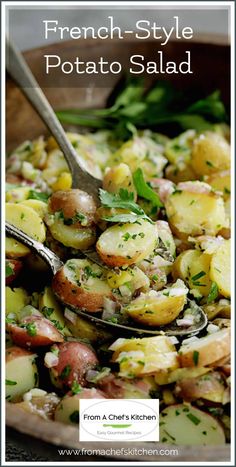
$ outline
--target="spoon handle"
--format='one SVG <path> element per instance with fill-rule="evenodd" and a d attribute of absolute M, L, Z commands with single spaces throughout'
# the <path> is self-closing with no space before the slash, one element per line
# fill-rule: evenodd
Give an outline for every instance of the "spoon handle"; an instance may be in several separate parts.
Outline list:
<path fill-rule="evenodd" d="M 9 40 L 10 39 L 6 38 L 6 58 L 7 70 L 11 77 L 18 85 L 52 134 L 60 147 L 65 157 L 72 175 L 72 188 L 80 188 L 97 198 L 98 194 L 98 190 L 101 185 L 101 181 L 94 177 L 86 171 L 83 162 L 68 139 L 64 131 L 62 126 L 32 73 L 22 55 Z"/>
<path fill-rule="evenodd" d="M 16 240 L 22 243 L 28 247 L 32 250 L 46 262 L 49 266 L 54 274 L 63 266 L 63 263 L 56 254 L 39 242 L 30 237 L 21 230 L 11 224 L 10 225 L 7 221 L 5 225 L 6 234 L 12 237 Z"/>

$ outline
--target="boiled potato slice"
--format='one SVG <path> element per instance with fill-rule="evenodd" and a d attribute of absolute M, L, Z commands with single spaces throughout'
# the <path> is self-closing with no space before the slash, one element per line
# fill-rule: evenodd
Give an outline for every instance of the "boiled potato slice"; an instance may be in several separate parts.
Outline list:
<path fill-rule="evenodd" d="M 17 203 L 27 199 L 29 195 L 30 189 L 29 185 L 28 187 L 19 187 L 11 189 L 6 192 L 6 202 L 8 202 Z"/>
<path fill-rule="evenodd" d="M 73 313 L 73 321 L 66 318 L 66 323 L 67 327 L 71 332 L 74 337 L 78 337 L 82 339 L 86 339 L 91 342 L 101 342 L 106 340 L 111 339 L 112 335 L 102 327 L 97 326 L 90 321 L 83 318 L 75 313 L 71 312 L 69 313 Z"/>
<path fill-rule="evenodd" d="M 73 226 L 65 225 L 62 220 L 61 220 L 55 218 L 53 222 L 47 221 L 48 226 L 52 236 L 55 239 L 61 243 L 65 246 L 77 249 L 87 249 L 95 243 L 96 239 L 96 233 L 95 228 L 91 227 L 92 228 L 76 228 Z"/>
<path fill-rule="evenodd" d="M 175 257 L 176 251 L 176 247 L 172 233 L 169 226 L 168 222 L 162 220 L 158 220 L 156 223 L 157 228 L 158 232 L 158 236 L 161 241 L 162 241 L 166 248 L 171 254 L 174 258 Z"/>
<path fill-rule="evenodd" d="M 198 292 L 202 296 L 208 296 L 211 288 L 211 281 L 209 275 L 211 260 L 211 256 L 198 250 L 186 250 L 179 255 L 176 259 L 173 266 L 172 274 L 175 279 L 179 277 L 185 281 L 190 289 Z"/>
<path fill-rule="evenodd" d="M 54 415 L 55 420 L 66 424 L 75 425 L 79 426 L 79 417 L 80 405 L 79 401 L 84 398 L 87 399 L 104 399 L 105 395 L 99 389 L 91 388 L 92 389 L 84 388 L 80 388 L 78 393 L 73 395 L 67 394 L 61 401 L 58 405 L 55 412 L 55 417 Z"/>
<path fill-rule="evenodd" d="M 60 326 L 60 331 L 61 331 L 63 335 L 69 336 L 72 334 L 71 333 L 65 324 L 65 320 L 62 307 L 57 300 L 50 287 L 45 287 L 44 291 L 40 297 L 39 298 L 39 310 L 43 313 L 45 317 L 54 323 L 58 323 Z"/>
<path fill-rule="evenodd" d="M 188 404 L 179 404 L 177 405 L 172 405 L 164 409 L 160 414 L 160 442 L 177 445 L 220 445 L 225 444 L 225 437 L 223 428 L 215 418 L 208 414 Z"/>
<path fill-rule="evenodd" d="M 230 240 L 224 240 L 224 242 L 214 253 L 212 257 L 210 269 L 210 276 L 212 280 L 216 283 L 220 293 L 226 297 L 230 297 L 231 293 L 231 275 L 230 271 L 231 255 L 231 244 Z"/>
<path fill-rule="evenodd" d="M 38 200 L 32 199 L 28 199 L 21 202 L 21 205 L 27 206 L 31 208 L 38 214 L 41 219 L 43 219 L 47 212 L 47 205 L 45 202 Z"/>
<path fill-rule="evenodd" d="M 14 225 L 20 229 L 31 237 L 40 242 L 45 242 L 46 232 L 45 226 L 39 215 L 30 207 L 20 204 L 6 203 L 6 219 L 9 223 Z"/>
<path fill-rule="evenodd" d="M 182 345 L 179 351 L 179 361 L 181 367 L 201 367 L 209 365 L 229 355 L 230 353 L 230 329 L 226 328 L 198 339 L 190 343 Z"/>
<path fill-rule="evenodd" d="M 189 235 L 195 236 L 204 234 L 209 235 L 216 235 L 222 228 L 228 226 L 223 199 L 217 194 L 211 191 L 210 187 L 206 183 L 195 181 L 197 182 L 184 182 L 178 185 L 176 191 L 169 196 L 165 205 L 168 219 L 173 231 L 175 232 L 176 236 L 182 239 L 187 239 Z"/>
<path fill-rule="evenodd" d="M 9 258 L 20 258 L 28 255 L 29 253 L 30 255 L 31 250 L 27 247 L 11 237 L 6 237 L 5 242 L 5 248 L 6 256 Z"/>
<path fill-rule="evenodd" d="M 29 303 L 30 299 L 30 298 L 27 293 L 23 288 L 14 288 L 6 287 L 5 291 L 6 307 L 6 314 L 13 313 L 17 316 L 21 310 L 23 308 Z"/>
<path fill-rule="evenodd" d="M 228 170 L 229 171 L 218 172 L 211 175 L 207 177 L 205 181 L 215 189 L 215 190 L 223 192 L 223 196 L 225 200 L 229 198 L 231 190 L 231 182 L 230 171 Z"/>
<path fill-rule="evenodd" d="M 201 367 L 197 367 L 199 368 L 178 368 L 170 372 L 167 371 L 169 370 L 163 370 L 159 372 L 155 375 L 155 380 L 158 385 L 165 385 L 170 384 L 174 382 L 180 381 L 183 379 L 195 378 L 199 376 L 203 375 L 211 371 L 211 368 Z"/>
<path fill-rule="evenodd" d="M 202 176 L 207 175 L 229 169 L 230 167 L 230 146 L 228 142 L 220 135 L 216 133 L 211 132 L 207 132 L 200 135 L 194 142 L 192 150 L 191 163 L 192 166 L 197 175 Z"/>
<path fill-rule="evenodd" d="M 118 193 L 121 188 L 127 189 L 127 190 L 135 195 L 134 199 L 137 200 L 137 195 L 136 190 L 134 185 L 131 171 L 128 165 L 124 163 L 121 163 L 114 167 L 106 169 L 103 181 L 103 188 L 107 191 L 113 193 Z"/>
<path fill-rule="evenodd" d="M 114 267 L 127 266 L 136 263 L 149 256 L 153 252 L 158 238 L 156 226 L 145 219 L 141 219 L 138 223 L 128 223 L 121 225 L 117 225 L 110 227 L 102 233 L 97 242 L 96 247 L 98 253 L 103 261 L 109 266 Z"/>
<path fill-rule="evenodd" d="M 154 374 L 163 369 L 174 369 L 178 367 L 177 353 L 175 347 L 167 336 L 157 336 L 153 337 L 143 338 L 125 339 L 121 338 L 116 341 L 108 348 L 114 352 L 111 361 L 119 363 L 120 367 L 119 376 L 129 378 L 133 378 L 150 374 Z"/>
<path fill-rule="evenodd" d="M 134 292 L 134 291 L 138 289 L 147 290 L 150 285 L 150 280 L 143 271 L 136 266 L 125 269 L 127 270 L 116 269 L 109 271 L 107 274 L 107 281 L 109 285 L 112 289 L 120 288 L 121 295 L 125 287 L 130 293 L 130 297 Z"/>
<path fill-rule="evenodd" d="M 18 347 L 11 347 L 6 350 L 6 399 L 14 402 L 22 399 L 22 396 L 28 391 L 33 388 L 38 386 L 38 372 L 37 367 L 35 363 L 35 359 L 36 355 L 29 351 Z"/>
<path fill-rule="evenodd" d="M 65 303 L 85 310 L 91 312 L 102 311 L 105 297 L 112 298 L 112 290 L 109 286 L 106 280 L 106 272 L 101 267 L 86 259 L 72 259 L 67 261 L 65 265 L 57 272 L 53 279 L 52 288 L 56 295 Z"/>
<path fill-rule="evenodd" d="M 131 318 L 145 325 L 152 326 L 161 326 L 172 322 L 179 314 L 183 309 L 186 302 L 186 297 L 188 290 L 182 281 L 180 279 L 170 287 L 158 292 L 151 290 L 150 292 L 144 293 L 130 303 L 124 310 Z"/>

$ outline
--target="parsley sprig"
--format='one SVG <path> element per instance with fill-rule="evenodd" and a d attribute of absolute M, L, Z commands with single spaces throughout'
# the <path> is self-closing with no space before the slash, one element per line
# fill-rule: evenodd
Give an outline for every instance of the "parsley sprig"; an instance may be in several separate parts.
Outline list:
<path fill-rule="evenodd" d="M 101 188 L 99 192 L 100 199 L 102 206 L 110 208 L 123 209 L 130 212 L 127 212 L 116 214 L 109 216 L 103 216 L 102 219 L 111 222 L 123 222 L 132 223 L 136 222 L 141 219 L 145 219 L 151 223 L 153 222 L 146 214 L 142 208 L 134 201 L 134 193 L 130 192 L 126 189 L 121 188 L 118 194 L 109 193 Z"/>

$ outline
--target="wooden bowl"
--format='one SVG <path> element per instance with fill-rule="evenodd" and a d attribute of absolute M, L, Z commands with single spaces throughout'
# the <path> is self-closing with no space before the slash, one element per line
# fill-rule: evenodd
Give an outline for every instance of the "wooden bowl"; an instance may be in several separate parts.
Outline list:
<path fill-rule="evenodd" d="M 124 69 L 128 67 L 129 56 L 133 54 L 144 54 L 149 61 L 157 59 L 156 53 L 159 48 L 157 41 L 99 41 L 85 40 L 79 42 L 79 49 L 76 41 L 69 41 L 27 51 L 24 55 L 38 81 L 54 109 L 65 108 L 100 107 L 104 105 L 109 94 L 118 79 L 116 75 L 111 78 L 98 82 L 94 84 L 93 77 L 79 75 L 79 87 L 71 86 L 75 83 L 61 74 L 54 75 L 52 80 L 48 83 L 46 89 L 43 71 L 43 54 L 59 54 L 63 60 L 71 60 L 79 53 L 81 59 L 96 61 L 98 57 L 102 55 L 112 61 L 120 57 Z M 191 51 L 193 74 L 180 75 L 176 74 L 163 76 L 179 88 L 197 88 L 205 95 L 212 92 L 216 89 L 220 89 L 224 101 L 229 108 L 230 96 L 230 49 L 227 38 L 218 36 L 201 36 L 191 42 L 171 41 L 165 47 L 165 55 L 167 60 L 181 60 L 186 49 Z M 7 425 L 12 428 L 15 438 L 18 431 L 26 435 L 21 440 L 22 447 L 27 447 L 30 443 L 34 443 L 32 436 L 39 440 L 38 451 L 49 453 L 50 460 L 59 460 L 57 450 L 54 445 L 75 448 L 88 447 L 86 443 L 79 442 L 78 429 L 72 426 L 67 426 L 57 422 L 47 421 L 25 412 L 11 404 L 7 403 L 6 420 Z M 31 139 L 46 133 L 46 129 L 23 95 L 10 79 L 7 79 L 6 114 L 6 131 L 7 151 L 10 151 L 26 139 Z M 204 462 L 217 461 L 225 462 L 230 460 L 230 445 L 218 446 L 182 446 L 178 446 L 179 456 L 155 454 L 151 457 L 144 454 L 141 459 L 139 454 L 126 456 L 112 454 L 105 460 L 130 461 L 198 461 Z M 112 447 L 119 448 L 124 447 L 124 443 L 115 442 L 111 447 L 111 443 L 95 442 L 89 444 L 89 449 L 108 449 Z M 150 443 L 134 443 L 134 447 L 150 449 L 173 449 L 173 446 Z M 100 459 L 92 456 L 85 458 L 70 455 L 70 457 L 60 457 L 60 460 L 84 460 L 91 461 Z M 45 444 L 43 442 L 51 443 L 51 449 Z M 56 88 L 53 83 L 58 83 Z M 156 74 L 155 79 L 160 77 Z"/>

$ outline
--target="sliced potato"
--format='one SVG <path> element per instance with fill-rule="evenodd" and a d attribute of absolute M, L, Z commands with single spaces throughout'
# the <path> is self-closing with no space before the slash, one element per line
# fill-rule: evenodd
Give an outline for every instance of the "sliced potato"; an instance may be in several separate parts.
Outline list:
<path fill-rule="evenodd" d="M 44 202 L 39 200 L 33 199 L 26 199 L 19 204 L 26 206 L 27 206 L 33 209 L 38 215 L 41 219 L 43 219 L 47 212 L 47 204 Z"/>
<path fill-rule="evenodd" d="M 30 186 L 26 186 L 22 187 L 19 187 L 11 189 L 6 192 L 6 202 L 17 203 L 27 199 L 29 195 L 30 190 Z"/>
<path fill-rule="evenodd" d="M 116 341 L 108 348 L 114 352 L 111 361 L 119 363 L 120 367 L 119 376 L 129 378 L 133 378 L 150 374 L 154 374 L 163 369 L 174 369 L 178 367 L 177 351 L 169 338 L 165 336 L 156 336 L 154 337 L 143 338 L 125 339 L 120 338 Z"/>
<path fill-rule="evenodd" d="M 52 223 L 50 219 L 49 222 L 46 216 L 45 220 L 47 224 L 53 238 L 61 243 L 65 246 L 77 249 L 87 249 L 91 246 L 96 242 L 96 231 L 94 227 L 88 227 L 84 228 L 67 225 L 64 224 L 63 220 L 59 219 L 54 219 Z"/>
<path fill-rule="evenodd" d="M 179 351 L 179 361 L 181 367 L 203 367 L 211 364 L 223 358 L 230 354 L 230 330 L 231 329 L 227 328 L 201 338 L 188 344 L 182 345 Z"/>
<path fill-rule="evenodd" d="M 175 257 L 176 251 L 176 247 L 172 233 L 170 228 L 168 222 L 162 220 L 158 220 L 156 223 L 158 232 L 158 236 L 165 246 L 170 252 L 173 257 Z"/>
<path fill-rule="evenodd" d="M 6 399 L 15 402 L 22 399 L 22 396 L 28 391 L 33 388 L 38 386 L 38 372 L 37 367 L 35 363 L 35 359 L 36 355 L 29 351 L 18 347 L 11 347 L 6 350 Z"/>
<path fill-rule="evenodd" d="M 92 348 L 84 343 L 80 342 L 70 342 L 66 342 L 59 344 L 54 344 L 51 349 L 52 351 L 45 355 L 45 364 L 50 370 L 50 374 L 53 384 L 61 389 L 65 386 L 72 387 L 75 381 L 83 386 L 87 386 L 86 374 L 88 370 L 95 368 L 98 364 L 98 360 L 96 355 Z M 47 354 L 51 354 L 56 361 L 48 365 L 48 359 L 50 363 L 50 355 Z"/>
<path fill-rule="evenodd" d="M 226 301 L 226 303 L 221 303 L 221 299 L 220 302 L 203 305 L 202 307 L 208 318 L 208 320 L 211 320 L 217 317 L 223 318 L 230 319 L 231 315 L 231 307 L 230 303 Z"/>
<path fill-rule="evenodd" d="M 223 428 L 215 418 L 208 414 L 188 404 L 179 404 L 177 405 L 172 405 L 164 409 L 160 414 L 160 442 L 177 445 L 220 445 L 225 444 L 225 437 Z"/>
<path fill-rule="evenodd" d="M 131 297 L 136 290 L 141 289 L 144 291 L 148 289 L 150 284 L 150 281 L 146 274 L 139 268 L 136 266 L 130 267 L 125 270 L 119 269 L 110 270 L 107 274 L 107 281 L 109 285 L 113 290 L 119 288 L 122 294 L 122 287 L 126 287 L 130 292 Z"/>
<path fill-rule="evenodd" d="M 107 191 L 113 193 L 118 193 L 121 188 L 123 188 L 135 194 L 135 200 L 137 199 L 137 195 L 136 190 L 134 185 L 131 171 L 128 165 L 124 163 L 121 163 L 114 167 L 106 169 L 103 181 L 103 188 Z"/>
<path fill-rule="evenodd" d="M 223 199 L 216 193 L 211 191 L 210 186 L 202 182 L 194 181 L 196 182 L 187 182 L 179 184 L 175 192 L 170 195 L 165 205 L 168 219 L 172 229 L 178 238 L 187 239 L 189 235 L 195 236 L 204 234 L 209 235 L 215 235 L 224 227 L 228 227 Z"/>
<path fill-rule="evenodd" d="M 30 255 L 30 249 L 21 243 L 11 237 L 6 237 L 5 242 L 5 248 L 6 256 L 9 258 L 19 258 L 27 256 L 29 253 Z"/>
<path fill-rule="evenodd" d="M 34 388 L 24 394 L 22 402 L 17 402 L 17 407 L 18 407 L 31 414 L 35 414 L 44 419 L 53 419 L 55 410 L 59 403 L 61 399 L 54 393 L 48 393 L 42 389 Z"/>
<path fill-rule="evenodd" d="M 208 296 L 210 291 L 212 282 L 211 281 L 209 275 L 211 260 L 211 256 L 198 250 L 186 250 L 179 255 L 176 259 L 173 266 L 172 274 L 175 279 L 179 277 L 185 281 L 190 289 L 198 292 L 202 296 Z"/>
<path fill-rule="evenodd" d="M 161 326 L 172 322 L 179 314 L 183 309 L 186 302 L 186 297 L 188 290 L 182 281 L 180 279 L 170 287 L 158 292 L 152 290 L 152 291 L 142 294 L 125 307 L 124 310 L 131 318 L 145 325 L 152 326 Z"/>
<path fill-rule="evenodd" d="M 211 372 L 211 368 L 203 367 L 193 368 L 187 367 L 189 368 L 178 368 L 174 370 L 169 372 L 168 370 L 163 370 L 159 372 L 155 375 L 155 380 L 158 385 L 165 385 L 170 384 L 174 382 L 181 381 L 182 379 L 195 378 L 202 375 L 207 374 L 210 370 Z"/>
<path fill-rule="evenodd" d="M 7 329 L 13 342 L 17 345 L 30 348 L 43 346 L 47 346 L 55 342 L 63 342 L 63 336 L 53 324 L 53 323 L 44 317 L 32 315 L 28 316 L 21 320 L 19 325 L 12 323 L 7 323 Z"/>
<path fill-rule="evenodd" d="M 194 142 L 192 150 L 191 163 L 192 166 L 197 175 L 202 176 L 207 175 L 229 169 L 230 167 L 230 146 L 226 139 L 220 135 L 216 133 L 211 132 L 207 132 L 200 135 Z"/>
<path fill-rule="evenodd" d="M 224 240 L 224 243 L 219 247 L 217 251 L 215 251 L 212 257 L 210 268 L 210 276 L 212 280 L 216 283 L 220 293 L 226 297 L 230 297 L 231 293 L 231 274 L 230 270 L 231 258 L 231 244 L 230 240 Z"/>
<path fill-rule="evenodd" d="M 31 237 L 40 242 L 44 242 L 46 237 L 46 231 L 45 226 L 42 220 L 38 214 L 31 208 L 22 204 L 6 203 L 6 220 L 11 224 L 15 226 L 20 229 Z"/>
<path fill-rule="evenodd" d="M 75 313 L 74 312 L 74 317 L 73 322 L 66 318 L 66 326 L 71 332 L 74 337 L 78 337 L 82 339 L 86 339 L 92 343 L 95 342 L 101 342 L 112 338 L 112 335 L 102 327 L 97 326 L 90 321 L 83 318 Z"/>
<path fill-rule="evenodd" d="M 96 245 L 97 251 L 103 261 L 109 266 L 114 267 L 127 266 L 136 263 L 149 256 L 154 250 L 157 240 L 157 229 L 155 225 L 143 219 L 136 223 L 130 224 L 117 225 L 110 227 L 100 235 Z"/>
<path fill-rule="evenodd" d="M 64 302 L 73 306 L 84 309 L 90 312 L 102 311 L 105 297 L 112 298 L 112 291 L 106 280 L 106 272 L 99 266 L 86 259 L 72 259 L 67 261 L 65 265 L 57 272 L 53 279 L 52 288 L 55 294 Z"/>
<path fill-rule="evenodd" d="M 231 190 L 231 182 L 230 171 L 228 170 L 229 171 L 218 172 L 211 175 L 207 177 L 205 181 L 215 189 L 215 190 L 223 192 L 223 196 L 225 200 L 229 198 Z"/>
<path fill-rule="evenodd" d="M 189 402 L 199 399 L 203 399 L 217 403 L 222 403 L 224 394 L 225 388 L 224 380 L 219 372 L 213 371 L 207 374 L 193 378 L 185 378 L 179 381 L 176 386 L 174 391 L 176 395 L 184 400 L 184 401 Z"/>
<path fill-rule="evenodd" d="M 81 388 L 81 391 L 76 394 L 69 394 L 64 397 L 58 405 L 55 412 L 55 420 L 66 424 L 79 425 L 79 413 L 80 407 L 79 400 L 84 398 L 87 399 L 104 399 L 105 395 L 99 389 L 91 388 L 92 389 L 85 388 Z"/>
<path fill-rule="evenodd" d="M 71 333 L 65 324 L 65 320 L 62 307 L 56 298 L 52 291 L 51 287 L 45 287 L 45 288 L 42 294 L 39 298 L 39 310 L 43 313 L 46 318 L 53 322 L 55 322 L 59 324 L 60 325 L 60 329 L 63 335 L 68 336 L 72 335 L 71 334 Z"/>
<path fill-rule="evenodd" d="M 27 293 L 23 288 L 14 288 L 6 287 L 5 291 L 6 307 L 6 314 L 13 313 L 14 313 L 17 317 L 22 308 L 23 308 L 29 303 L 30 299 L 30 298 Z"/>

